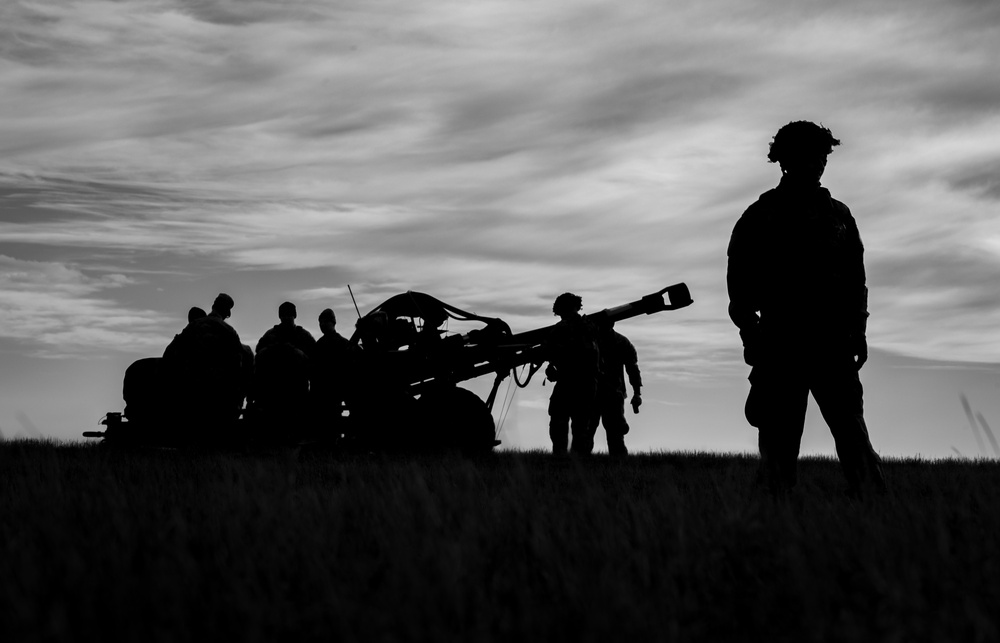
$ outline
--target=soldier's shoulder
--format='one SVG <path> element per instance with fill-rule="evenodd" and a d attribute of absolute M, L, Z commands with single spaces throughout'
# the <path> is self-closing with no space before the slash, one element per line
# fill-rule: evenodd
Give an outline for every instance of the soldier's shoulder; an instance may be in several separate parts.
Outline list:
<path fill-rule="evenodd" d="M 258 341 L 258 346 L 268 343 L 274 340 L 278 333 L 278 327 L 276 326 L 265 331 Z"/>
<path fill-rule="evenodd" d="M 327 347 L 339 347 L 350 343 L 350 340 L 349 340 L 336 331 L 330 334 L 324 334 L 317 340 L 317 344 Z"/>
<path fill-rule="evenodd" d="M 843 202 L 831 196 L 830 201 L 835 212 L 842 216 L 849 217 L 853 218 L 850 208 Z"/>
<path fill-rule="evenodd" d="M 210 315 L 195 320 L 189 323 L 185 330 L 189 329 L 193 332 L 207 331 L 211 332 L 223 328 L 229 328 L 229 325 L 225 321 L 218 317 Z"/>
<path fill-rule="evenodd" d="M 763 229 L 767 227 L 767 223 L 773 212 L 773 190 L 769 190 L 762 195 L 744 211 L 734 226 L 727 254 L 732 255 L 736 247 L 744 247 L 747 243 L 753 244 L 751 240 L 761 233 Z"/>
<path fill-rule="evenodd" d="M 625 336 L 615 331 L 616 339 L 621 351 L 628 356 L 635 356 L 637 352 L 633 343 Z"/>
<path fill-rule="evenodd" d="M 750 204 L 745 210 L 738 221 L 736 226 L 743 227 L 748 225 L 752 225 L 765 219 L 771 212 L 778 201 L 778 197 L 776 189 L 771 189 L 759 195 L 757 200 Z"/>

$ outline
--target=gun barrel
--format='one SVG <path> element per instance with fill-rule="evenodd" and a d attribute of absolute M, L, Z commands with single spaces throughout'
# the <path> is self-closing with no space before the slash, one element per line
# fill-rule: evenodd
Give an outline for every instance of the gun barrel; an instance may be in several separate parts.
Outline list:
<path fill-rule="evenodd" d="M 542 344 L 555 324 L 512 335 L 499 345 L 482 355 L 482 360 L 456 374 L 457 381 L 463 381 L 489 373 L 507 370 L 526 364 L 543 362 L 545 358 Z M 587 315 L 587 318 L 595 321 L 604 318 L 617 322 L 641 315 L 648 315 L 668 310 L 674 310 L 685 307 L 693 303 L 688 287 L 683 283 L 678 283 L 629 303 Z"/>
<path fill-rule="evenodd" d="M 619 306 L 607 309 L 586 316 L 595 320 L 603 318 L 615 322 L 620 321 L 641 315 L 648 315 L 667 310 L 674 310 L 688 306 L 693 303 L 688 286 L 683 283 L 678 283 L 651 294 L 645 296 L 638 300 Z"/>

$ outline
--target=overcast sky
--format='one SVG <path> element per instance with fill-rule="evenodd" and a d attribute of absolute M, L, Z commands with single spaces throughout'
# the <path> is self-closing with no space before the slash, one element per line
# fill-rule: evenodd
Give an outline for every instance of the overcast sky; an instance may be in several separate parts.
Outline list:
<path fill-rule="evenodd" d="M 802 119 L 821 122 L 844 142 L 832 155 L 823 183 L 852 209 L 864 238 L 871 296 L 870 344 L 885 355 L 936 362 L 1000 364 L 1000 80 L 1000 4 L 985 1 L 729 2 L 411 1 L 137 0 L 126 2 L 26 1 L 0 4 L 0 429 L 10 438 L 31 417 L 44 433 L 69 437 L 84 429 L 65 419 L 120 407 L 120 372 L 133 358 L 160 354 L 192 304 L 207 307 L 220 290 L 237 299 L 232 323 L 250 345 L 276 320 L 276 307 L 287 298 L 299 304 L 300 320 L 315 333 L 318 310 L 333 306 L 347 335 L 355 317 L 346 286 L 351 284 L 363 312 L 396 292 L 418 289 L 480 314 L 504 317 L 516 331 L 550 324 L 552 298 L 566 289 L 581 294 L 588 312 L 623 303 L 680 280 L 689 283 L 696 305 L 619 328 L 639 344 L 646 377 L 680 388 L 746 378 L 737 335 L 726 314 L 725 252 L 732 226 L 745 207 L 777 182 L 779 171 L 765 160 L 768 142 L 781 124 Z M 548 389 L 525 392 L 525 408 L 539 407 Z M 649 448 L 672 448 L 674 441 L 649 439 Z M 996 370 L 981 365 L 989 384 L 996 388 Z M 934 448 L 946 454 L 958 437 Z"/>

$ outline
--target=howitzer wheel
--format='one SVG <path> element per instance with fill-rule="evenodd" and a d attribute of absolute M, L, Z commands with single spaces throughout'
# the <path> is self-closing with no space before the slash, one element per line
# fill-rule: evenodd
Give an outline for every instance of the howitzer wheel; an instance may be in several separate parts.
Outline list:
<path fill-rule="evenodd" d="M 420 414 L 423 421 L 420 429 L 425 447 L 431 450 L 458 450 L 469 455 L 490 452 L 495 444 L 495 426 L 492 415 L 485 403 L 474 393 L 466 389 L 458 387 L 444 387 L 425 393 L 419 400 Z"/>

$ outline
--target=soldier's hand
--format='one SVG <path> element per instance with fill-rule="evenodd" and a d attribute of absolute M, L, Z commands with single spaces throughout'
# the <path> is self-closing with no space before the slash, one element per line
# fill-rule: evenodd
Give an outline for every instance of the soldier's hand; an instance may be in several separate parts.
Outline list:
<path fill-rule="evenodd" d="M 631 400 L 631 405 L 635 414 L 638 414 L 642 401 L 641 395 L 639 393 L 635 393 Z"/>
<path fill-rule="evenodd" d="M 555 382 L 557 378 L 557 369 L 553 364 L 549 363 L 545 370 L 544 374 L 547 379 L 551 381 Z"/>
<path fill-rule="evenodd" d="M 856 367 L 859 371 L 868 360 L 868 347 L 866 337 L 862 335 L 862 336 L 855 338 L 853 348 Z"/>

